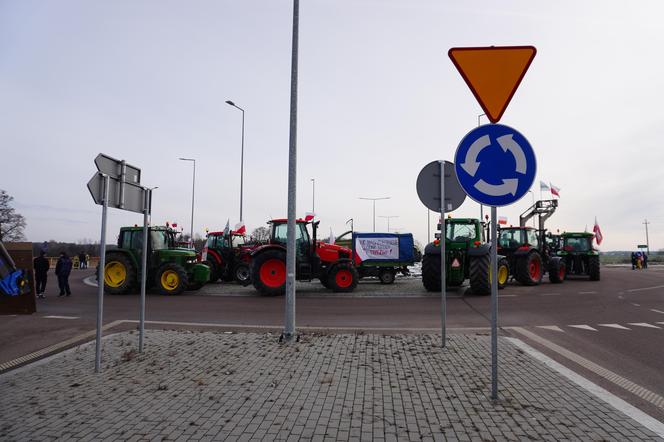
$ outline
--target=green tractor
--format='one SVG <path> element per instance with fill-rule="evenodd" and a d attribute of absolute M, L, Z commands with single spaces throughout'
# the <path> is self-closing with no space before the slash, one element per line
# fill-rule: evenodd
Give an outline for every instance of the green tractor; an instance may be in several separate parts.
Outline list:
<path fill-rule="evenodd" d="M 484 240 L 484 227 L 478 219 L 460 218 L 447 218 L 445 222 L 446 272 L 446 287 L 457 287 L 462 285 L 465 280 L 470 280 L 470 286 L 473 293 L 487 296 L 491 291 L 490 258 L 490 246 Z M 439 238 L 426 246 L 422 261 L 422 278 L 424 287 L 428 291 L 441 291 L 441 276 L 440 239 Z M 498 287 L 502 289 L 507 282 L 510 273 L 507 260 L 503 256 L 498 256 Z"/>
<path fill-rule="evenodd" d="M 599 252 L 593 246 L 594 234 L 587 232 L 566 232 L 561 235 L 561 247 L 556 254 L 565 262 L 568 275 L 580 275 L 589 276 L 591 281 L 596 281 L 600 280 L 600 267 Z"/>
<path fill-rule="evenodd" d="M 176 295 L 182 293 L 185 289 L 196 290 L 203 286 L 209 280 L 210 270 L 208 266 L 197 262 L 195 250 L 176 247 L 176 232 L 168 227 L 155 226 L 149 228 L 149 233 L 147 269 L 147 284 L 156 286 L 161 294 L 168 295 Z M 122 227 L 118 238 L 117 249 L 106 251 L 106 261 L 104 271 L 104 284 L 107 292 L 113 294 L 123 294 L 138 290 L 140 283 L 140 273 L 142 265 L 141 257 L 143 248 L 143 227 Z"/>

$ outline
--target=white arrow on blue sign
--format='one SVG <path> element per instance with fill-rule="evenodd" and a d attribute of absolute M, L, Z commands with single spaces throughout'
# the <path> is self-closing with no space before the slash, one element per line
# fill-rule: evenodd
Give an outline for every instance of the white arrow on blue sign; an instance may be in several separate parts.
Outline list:
<path fill-rule="evenodd" d="M 516 202 L 526 194 L 532 185 L 536 174 L 536 160 L 534 152 L 528 140 L 520 133 L 511 127 L 499 124 L 488 124 L 474 129 L 463 138 L 458 147 L 454 159 L 456 173 L 460 184 L 469 197 L 480 204 L 496 207 L 505 206 Z"/>

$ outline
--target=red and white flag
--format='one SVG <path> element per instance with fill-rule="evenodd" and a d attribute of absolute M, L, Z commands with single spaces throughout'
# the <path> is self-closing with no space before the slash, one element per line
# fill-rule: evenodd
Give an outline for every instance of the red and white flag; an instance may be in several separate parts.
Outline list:
<path fill-rule="evenodd" d="M 593 229 L 593 231 L 595 235 L 595 239 L 598 245 L 600 245 L 603 240 L 603 236 L 599 225 L 596 218 L 595 219 L 595 223 Z"/>
<path fill-rule="evenodd" d="M 244 235 L 246 232 L 246 227 L 244 223 L 244 222 L 241 221 L 235 225 L 235 233 L 239 235 Z"/>
<path fill-rule="evenodd" d="M 309 222 L 313 220 L 315 216 L 315 213 L 311 212 L 307 212 L 305 213 L 305 217 L 304 221 L 307 222 Z"/>
<path fill-rule="evenodd" d="M 330 235 L 328 241 L 329 244 L 335 244 L 335 237 L 333 233 L 331 226 L 330 228 Z"/>
<path fill-rule="evenodd" d="M 503 225 L 507 225 L 507 222 L 508 220 L 506 216 L 499 216 L 498 219 L 498 224 Z"/>
<path fill-rule="evenodd" d="M 559 191 L 561 189 L 555 186 L 551 183 L 550 184 L 550 188 L 551 194 L 555 196 L 560 197 Z"/>

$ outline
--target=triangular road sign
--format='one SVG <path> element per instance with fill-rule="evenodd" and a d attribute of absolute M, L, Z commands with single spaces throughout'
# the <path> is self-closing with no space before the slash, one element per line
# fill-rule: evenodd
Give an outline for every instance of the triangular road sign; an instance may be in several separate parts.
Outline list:
<path fill-rule="evenodd" d="M 447 53 L 476 98 L 490 121 L 495 124 L 500 120 L 510 101 L 536 54 L 536 48 L 532 46 L 512 46 L 492 47 L 479 47 L 451 48 Z"/>

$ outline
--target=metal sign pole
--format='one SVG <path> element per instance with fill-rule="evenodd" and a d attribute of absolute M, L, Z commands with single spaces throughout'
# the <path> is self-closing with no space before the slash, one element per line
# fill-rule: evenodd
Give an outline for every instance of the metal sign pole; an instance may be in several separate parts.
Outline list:
<path fill-rule="evenodd" d="M 491 397 L 494 401 L 498 399 L 498 358 L 497 335 L 497 294 L 498 290 L 497 253 L 497 210 L 495 206 L 491 206 L 491 246 L 490 250 L 491 258 L 491 266 L 490 270 L 491 280 L 491 330 L 492 364 L 492 390 Z"/>
<path fill-rule="evenodd" d="M 103 300 L 104 290 L 105 268 L 106 233 L 107 214 L 110 179 L 108 175 L 102 173 L 103 181 L 102 219 L 100 245 L 100 257 L 98 271 L 98 287 L 97 300 L 98 298 L 97 313 L 96 343 L 95 362 L 95 372 L 98 373 L 101 371 L 101 345 L 103 318 Z"/>
<path fill-rule="evenodd" d="M 297 161 L 297 88 L 298 66 L 298 38 L 299 16 L 299 0 L 294 0 L 293 5 L 292 55 L 291 74 L 290 130 L 289 151 L 288 196 L 287 250 L 286 289 L 286 301 L 283 340 L 288 341 L 292 340 L 295 334 L 295 314 L 296 288 L 295 284 L 296 260 L 296 183 Z"/>
<path fill-rule="evenodd" d="M 445 202 L 445 161 L 439 161 L 440 167 L 440 209 L 441 219 L 440 240 L 441 274 L 441 343 L 443 349 L 446 345 L 446 246 Z"/>
<path fill-rule="evenodd" d="M 148 233 L 148 218 L 150 211 L 151 189 L 144 188 L 144 214 L 142 258 L 141 279 L 140 311 L 139 316 L 139 352 L 143 353 L 144 343 L 145 309 L 146 293 L 147 265 L 148 243 L 149 238 Z"/>

